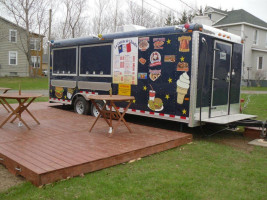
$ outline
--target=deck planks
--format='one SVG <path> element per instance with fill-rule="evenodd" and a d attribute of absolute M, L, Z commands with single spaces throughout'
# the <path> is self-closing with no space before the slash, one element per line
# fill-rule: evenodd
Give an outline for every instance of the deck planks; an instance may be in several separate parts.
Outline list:
<path fill-rule="evenodd" d="M 4 127 L 0 129 L 0 159 L 0 163 L 6 166 L 11 173 L 18 174 L 23 176 L 37 186 L 85 173 L 91 172 L 125 162 L 134 159 L 176 147 L 192 141 L 192 135 L 168 130 L 150 127 L 129 123 L 133 131 L 132 135 L 123 124 L 120 126 L 112 137 L 107 137 L 108 128 L 102 118 L 99 120 L 97 125 L 90 134 L 88 131 L 95 118 L 89 116 L 79 115 L 70 111 L 63 110 L 51 105 L 57 105 L 59 104 L 37 103 L 33 103 L 30 108 L 41 124 L 37 125 L 27 114 L 23 113 L 23 117 L 32 129 L 28 131 L 26 127 L 17 127 L 17 120 L 13 123 L 7 123 Z M 0 121 L 4 120 L 7 116 L 6 111 L 0 106 Z"/>

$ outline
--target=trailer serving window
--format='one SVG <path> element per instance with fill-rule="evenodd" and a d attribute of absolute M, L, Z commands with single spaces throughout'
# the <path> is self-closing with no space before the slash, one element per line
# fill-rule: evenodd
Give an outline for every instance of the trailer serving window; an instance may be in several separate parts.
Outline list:
<path fill-rule="evenodd" d="M 79 70 L 80 76 L 93 76 L 110 77 L 111 75 L 111 44 L 103 44 L 101 45 L 95 45 L 85 46 L 80 48 L 80 68 Z"/>
<path fill-rule="evenodd" d="M 53 75 L 76 76 L 74 75 L 77 75 L 77 47 L 71 47 L 73 48 L 68 48 L 54 49 L 53 52 L 53 58 L 52 62 L 53 70 Z"/>

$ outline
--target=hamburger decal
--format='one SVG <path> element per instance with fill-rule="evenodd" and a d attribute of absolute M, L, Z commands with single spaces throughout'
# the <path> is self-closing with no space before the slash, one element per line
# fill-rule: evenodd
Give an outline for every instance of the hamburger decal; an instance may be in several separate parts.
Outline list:
<path fill-rule="evenodd" d="M 164 107 L 163 108 L 163 103 L 161 99 L 159 98 L 155 98 L 156 94 L 156 90 L 155 92 L 150 84 L 151 90 L 149 90 L 149 96 L 148 105 L 149 109 L 151 109 L 153 111 L 162 111 Z"/>
<path fill-rule="evenodd" d="M 55 87 L 55 96 L 60 99 L 61 98 L 63 97 L 64 88 L 62 87 Z"/>

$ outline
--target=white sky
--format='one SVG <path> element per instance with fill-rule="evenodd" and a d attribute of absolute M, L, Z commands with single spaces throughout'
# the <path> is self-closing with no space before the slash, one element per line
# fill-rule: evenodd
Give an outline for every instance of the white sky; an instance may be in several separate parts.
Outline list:
<path fill-rule="evenodd" d="M 216 8 L 222 7 L 220 8 L 224 9 L 232 10 L 232 8 L 237 9 L 243 9 L 257 17 L 267 22 L 267 0 L 181 0 L 194 8 L 196 4 L 198 8 L 202 5 L 203 9 L 206 5 Z M 169 9 L 157 3 L 156 1 L 158 1 L 167 6 L 175 10 L 176 10 L 180 11 L 188 8 L 187 6 L 182 3 L 178 0 L 144 0 L 144 7 L 153 9 L 157 10 L 154 8 L 146 3 L 146 2 L 158 8 L 160 8 Z M 142 0 L 134 0 L 133 2 L 139 3 L 141 5 Z"/>

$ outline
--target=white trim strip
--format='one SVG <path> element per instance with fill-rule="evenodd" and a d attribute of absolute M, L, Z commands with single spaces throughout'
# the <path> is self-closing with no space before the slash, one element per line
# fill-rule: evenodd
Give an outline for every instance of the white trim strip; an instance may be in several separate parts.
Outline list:
<path fill-rule="evenodd" d="M 214 25 L 213 27 L 217 28 L 222 27 L 229 26 L 242 25 L 242 24 L 250 26 L 264 30 L 267 30 L 267 28 L 265 27 L 260 26 L 252 24 L 245 22 L 237 22 L 239 23 L 234 23 L 219 25 Z"/>
<path fill-rule="evenodd" d="M 50 97 L 49 99 L 50 101 L 62 103 L 67 104 L 71 104 L 71 100 L 60 99 L 56 98 L 52 98 Z"/>
<path fill-rule="evenodd" d="M 139 115 L 146 115 L 157 116 L 157 118 L 161 117 L 166 118 L 170 118 L 182 120 L 189 121 L 189 117 L 178 116 L 174 115 L 167 114 L 154 112 L 140 110 L 132 109 L 128 109 L 128 112 L 131 113 L 135 113 Z M 124 110 L 124 108 L 118 107 L 116 108 L 120 111 L 118 112 L 123 112 Z M 110 110 L 110 108 L 107 104 L 106 109 L 109 110 Z M 112 107 L 112 111 L 115 111 L 114 107 L 113 109 Z"/>
<path fill-rule="evenodd" d="M 263 52 L 267 52 L 267 50 L 260 49 L 256 48 L 251 48 L 251 50 Z"/>
<path fill-rule="evenodd" d="M 98 95 L 98 93 L 97 92 L 93 92 L 83 91 L 78 92 L 82 94 L 94 95 Z"/>

